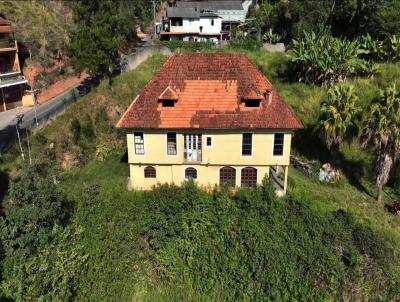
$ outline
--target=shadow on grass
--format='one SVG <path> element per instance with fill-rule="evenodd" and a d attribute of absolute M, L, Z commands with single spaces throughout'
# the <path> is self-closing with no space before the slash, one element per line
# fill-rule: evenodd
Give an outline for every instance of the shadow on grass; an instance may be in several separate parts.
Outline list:
<path fill-rule="evenodd" d="M 328 162 L 332 163 L 333 159 L 330 152 L 318 134 L 312 126 L 308 126 L 303 129 L 298 130 L 293 138 L 293 145 L 299 153 L 301 155 L 309 159 L 315 159 L 322 163 Z M 337 166 L 347 178 L 350 184 L 368 195 L 373 197 L 369 191 L 360 181 L 365 175 L 365 172 L 363 168 L 362 160 L 346 159 L 342 153 L 339 153 L 337 162 L 338 162 Z"/>
<path fill-rule="evenodd" d="M 121 163 L 128 163 L 128 152 L 126 149 L 124 153 L 121 157 L 120 162 Z"/>
<path fill-rule="evenodd" d="M 9 177 L 7 173 L 3 171 L 0 171 L 0 208 L 2 204 L 4 198 L 7 193 L 9 185 Z"/>

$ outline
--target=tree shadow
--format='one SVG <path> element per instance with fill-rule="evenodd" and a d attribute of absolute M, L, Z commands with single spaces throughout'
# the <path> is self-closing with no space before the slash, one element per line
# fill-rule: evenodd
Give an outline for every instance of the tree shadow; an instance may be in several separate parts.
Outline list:
<path fill-rule="evenodd" d="M 5 172 L 0 170 L 0 206 L 1 206 L 4 199 L 8 191 L 9 185 L 9 175 Z"/>
<path fill-rule="evenodd" d="M 339 154 L 340 158 L 340 164 L 339 168 L 343 171 L 343 173 L 347 178 L 350 184 L 371 197 L 374 197 L 370 192 L 360 181 L 365 175 L 365 171 L 361 160 L 349 159 L 344 158 L 344 157 L 342 153 Z"/>
<path fill-rule="evenodd" d="M 310 159 L 315 159 L 322 163 L 332 163 L 333 159 L 330 152 L 321 138 L 313 126 L 308 126 L 304 128 L 297 130 L 293 138 L 293 145 L 300 155 Z M 361 160 L 351 159 L 346 159 L 340 151 L 336 166 L 341 170 L 348 180 L 351 185 L 370 196 L 373 197 L 369 191 L 360 181 L 365 175 L 365 171 Z"/>
<path fill-rule="evenodd" d="M 309 159 L 314 159 L 318 160 L 323 163 L 331 160 L 330 153 L 326 146 L 318 135 L 313 127 L 310 125 L 302 129 L 297 130 L 293 138 L 292 144 L 299 153 L 301 155 Z"/>
<path fill-rule="evenodd" d="M 120 159 L 120 163 L 128 163 L 128 152 L 126 149 L 123 155 L 122 155 Z"/>

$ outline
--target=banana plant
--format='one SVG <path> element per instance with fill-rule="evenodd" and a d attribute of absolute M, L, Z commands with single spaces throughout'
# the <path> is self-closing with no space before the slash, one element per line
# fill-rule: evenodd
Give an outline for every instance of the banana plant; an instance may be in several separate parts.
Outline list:
<path fill-rule="evenodd" d="M 362 76 L 365 76 L 369 78 L 373 78 L 374 76 L 375 75 L 379 73 L 379 65 L 375 62 L 371 60 L 366 60 L 357 58 L 353 60 L 354 68 L 354 74 Z"/>
<path fill-rule="evenodd" d="M 385 47 L 383 42 L 379 40 L 374 40 L 369 34 L 361 36 L 357 41 L 358 41 L 359 50 L 358 48 L 358 53 L 360 57 L 369 60 L 373 60 L 378 61 L 383 59 L 386 55 Z"/>
<path fill-rule="evenodd" d="M 316 34 L 315 32 L 305 32 L 302 40 L 293 39 L 291 46 L 291 51 L 289 54 L 291 58 L 292 68 L 296 75 L 299 81 L 321 84 L 327 86 L 329 86 L 337 82 L 344 82 L 354 69 L 352 59 L 358 55 L 358 43 L 355 41 L 342 40 L 325 33 Z"/>
<path fill-rule="evenodd" d="M 391 61 L 395 61 L 400 59 L 400 37 L 396 36 L 397 35 L 392 35 L 388 40 L 388 47 L 389 58 Z"/>

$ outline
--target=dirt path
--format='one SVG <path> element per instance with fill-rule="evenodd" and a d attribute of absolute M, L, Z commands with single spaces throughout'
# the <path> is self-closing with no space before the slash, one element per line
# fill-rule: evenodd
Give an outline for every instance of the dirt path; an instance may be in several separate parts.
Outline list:
<path fill-rule="evenodd" d="M 63 92 L 64 91 L 74 86 L 88 77 L 88 73 L 83 72 L 79 78 L 77 76 L 73 76 L 62 78 L 61 78 L 42 91 L 37 95 L 36 99 L 39 104 L 42 104 Z"/>
<path fill-rule="evenodd" d="M 36 99 L 39 104 L 43 104 L 64 91 L 74 86 L 88 77 L 88 73 L 83 72 L 80 77 L 75 76 L 71 76 L 63 77 L 60 76 L 55 79 L 54 83 L 47 87 L 41 90 L 36 97 Z M 36 63 L 32 63 L 34 64 L 29 64 L 24 68 L 23 73 L 25 77 L 28 81 L 31 86 L 35 87 L 36 82 L 38 75 L 44 72 L 44 68 Z M 56 64 L 55 65 L 45 71 L 47 72 L 55 72 L 60 68 Z"/>

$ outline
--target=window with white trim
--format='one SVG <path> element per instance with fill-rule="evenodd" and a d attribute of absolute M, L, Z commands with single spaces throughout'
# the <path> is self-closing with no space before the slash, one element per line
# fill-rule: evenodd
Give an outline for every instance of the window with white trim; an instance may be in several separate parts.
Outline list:
<path fill-rule="evenodd" d="M 167 155 L 177 155 L 177 134 L 174 132 L 168 132 L 167 135 Z"/>
<path fill-rule="evenodd" d="M 245 156 L 251 156 L 252 154 L 252 145 L 253 133 L 243 133 L 242 136 L 242 155 Z"/>
<path fill-rule="evenodd" d="M 138 155 L 143 155 L 145 154 L 144 143 L 144 136 L 143 132 L 134 132 L 134 140 L 135 154 Z"/>
<path fill-rule="evenodd" d="M 284 142 L 284 133 L 274 133 L 274 137 L 273 154 L 275 156 L 283 156 Z"/>

